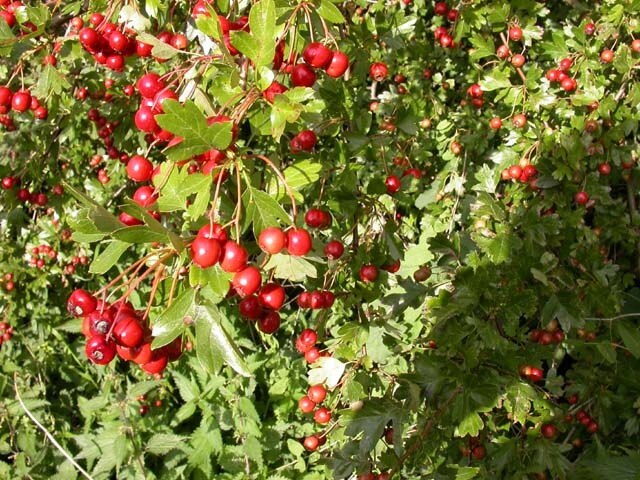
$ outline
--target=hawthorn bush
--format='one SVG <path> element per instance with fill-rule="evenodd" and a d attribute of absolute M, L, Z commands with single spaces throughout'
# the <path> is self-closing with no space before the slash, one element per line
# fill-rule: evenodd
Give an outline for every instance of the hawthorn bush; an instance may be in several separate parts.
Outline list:
<path fill-rule="evenodd" d="M 472 2 L 259 0 L 255 2 L 57 1 L 23 3 L 0 0 L 0 176 L 2 180 L 0 270 L 0 478 L 306 479 L 477 478 L 637 479 L 640 472 L 640 330 L 638 167 L 640 29 L 638 0 Z"/>

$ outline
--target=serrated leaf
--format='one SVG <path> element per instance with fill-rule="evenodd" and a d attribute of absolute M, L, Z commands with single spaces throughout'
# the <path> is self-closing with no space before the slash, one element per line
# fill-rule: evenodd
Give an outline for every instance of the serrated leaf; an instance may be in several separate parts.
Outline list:
<path fill-rule="evenodd" d="M 221 314 L 217 307 L 207 302 L 204 302 L 196 307 L 196 349 L 199 361 L 209 371 L 214 372 L 218 370 L 222 361 L 228 365 L 237 373 L 245 377 L 250 377 L 252 376 L 237 346 L 224 329 L 221 322 Z"/>
<path fill-rule="evenodd" d="M 145 446 L 145 451 L 152 454 L 159 455 L 165 455 L 169 452 L 176 449 L 182 449 L 186 439 L 180 435 L 161 433 L 157 433 L 150 438 Z"/>
<path fill-rule="evenodd" d="M 163 233 L 159 233 L 152 230 L 147 225 L 136 225 L 133 226 L 121 228 L 113 232 L 112 235 L 118 240 L 132 244 L 150 243 L 157 242 L 163 243 L 169 240 L 167 235 Z"/>
<path fill-rule="evenodd" d="M 320 0 L 320 4 L 316 10 L 319 15 L 326 20 L 332 23 L 344 23 L 345 19 L 343 15 L 336 5 L 335 5 L 328 0 Z"/>
<path fill-rule="evenodd" d="M 256 67 L 264 66 L 272 63 L 275 52 L 276 26 L 276 12 L 274 0 L 260 0 L 252 6 L 249 15 L 249 19 L 250 33 L 242 31 L 237 31 L 231 32 L 231 42 L 237 49 L 251 60 Z"/>
<path fill-rule="evenodd" d="M 194 315 L 196 289 L 186 289 L 177 297 L 169 307 L 154 320 L 152 330 L 153 339 L 152 344 L 152 349 L 159 348 L 170 343 L 187 329 L 184 321 L 185 317 Z"/>
<path fill-rule="evenodd" d="M 466 416 L 460 423 L 456 428 L 455 436 L 462 437 L 468 435 L 476 437 L 480 431 L 484 426 L 484 424 L 480 416 L 477 412 L 469 412 Z"/>
<path fill-rule="evenodd" d="M 99 255 L 95 257 L 90 266 L 89 271 L 95 274 L 104 274 L 111 268 L 112 268 L 122 255 L 130 246 L 130 244 L 119 240 L 115 240 L 108 243 L 107 247 L 101 251 Z"/>
<path fill-rule="evenodd" d="M 222 151 L 228 147 L 232 139 L 232 122 L 218 122 L 208 125 L 206 118 L 193 101 L 189 100 L 182 105 L 176 100 L 169 99 L 162 103 L 164 113 L 155 117 L 159 125 L 164 129 L 183 139 L 181 142 L 166 151 L 167 158 L 174 162 L 186 159 L 203 153 L 214 148 Z"/>
<path fill-rule="evenodd" d="M 243 196 L 243 204 L 246 205 L 246 213 L 247 217 L 252 219 L 253 223 L 253 230 L 256 236 L 267 227 L 279 225 L 280 221 L 290 224 L 291 220 L 290 218 L 278 202 L 272 196 L 265 192 L 252 187 L 248 187 Z"/>
<path fill-rule="evenodd" d="M 304 281 L 308 278 L 317 278 L 317 269 L 312 263 L 302 257 L 298 257 L 286 254 L 276 254 L 271 256 L 264 268 L 266 270 L 273 270 L 273 274 L 275 278 L 288 280 L 294 282 L 300 282 Z"/>
<path fill-rule="evenodd" d="M 616 322 L 616 329 L 624 344 L 635 358 L 640 358 L 640 332 L 637 326 L 628 321 L 620 320 Z"/>

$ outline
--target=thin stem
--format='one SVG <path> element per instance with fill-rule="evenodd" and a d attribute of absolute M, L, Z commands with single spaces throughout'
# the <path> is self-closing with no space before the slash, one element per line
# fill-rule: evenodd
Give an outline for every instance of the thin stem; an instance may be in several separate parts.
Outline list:
<path fill-rule="evenodd" d="M 93 480 L 93 477 L 78 464 L 74 459 L 56 440 L 53 436 L 35 417 L 29 410 L 23 401 L 20 394 L 17 383 L 17 374 L 14 374 L 14 388 L 18 402 L 25 413 L 45 435 L 60 452 L 83 476 L 89 480 Z"/>

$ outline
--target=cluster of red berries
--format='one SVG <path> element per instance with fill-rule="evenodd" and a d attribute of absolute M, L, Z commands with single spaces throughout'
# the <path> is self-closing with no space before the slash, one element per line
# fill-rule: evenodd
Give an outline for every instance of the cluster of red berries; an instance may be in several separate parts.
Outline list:
<path fill-rule="evenodd" d="M 573 65 L 573 60 L 570 58 L 565 58 L 560 61 L 557 69 L 551 69 L 546 72 L 546 78 L 552 83 L 559 83 L 561 88 L 567 92 L 573 92 L 577 87 L 577 81 L 568 74 L 569 71 Z"/>
<path fill-rule="evenodd" d="M 168 362 L 177 360 L 182 352 L 182 346 L 179 338 L 170 344 L 157 350 L 152 350 L 150 332 L 147 326 L 143 321 L 139 312 L 135 311 L 129 303 L 121 301 L 111 305 L 95 298 L 91 293 L 81 289 L 76 289 L 68 299 L 67 307 L 70 314 L 76 317 L 83 317 L 82 331 L 86 338 L 85 353 L 88 359 L 95 364 L 104 365 L 109 363 L 115 358 L 116 354 L 125 361 L 132 361 L 141 366 L 144 371 L 149 374 L 158 375 L 162 373 Z"/>
<path fill-rule="evenodd" d="M 523 167 L 517 164 L 515 164 L 502 171 L 501 176 L 502 180 L 508 181 L 511 180 L 518 181 L 522 183 L 527 183 L 532 184 L 535 180 L 538 174 L 537 168 L 533 164 L 528 164 Z"/>
<path fill-rule="evenodd" d="M 13 329 L 7 322 L 3 321 L 1 322 L 0 323 L 0 347 L 4 343 L 8 342 L 12 339 Z"/>
<path fill-rule="evenodd" d="M 33 113 L 35 118 L 41 120 L 45 120 L 48 116 L 48 111 L 46 107 L 42 106 L 36 97 L 31 95 L 30 91 L 23 88 L 14 92 L 7 86 L 0 86 L 0 114 L 7 114 L 11 111 L 18 113 L 23 113 L 30 109 Z M 3 124 L 7 127 L 13 124 L 7 119 L 10 117 L 4 117 Z"/>
<path fill-rule="evenodd" d="M 331 421 L 331 411 L 325 407 L 315 408 L 326 399 L 327 391 L 323 385 L 312 385 L 308 390 L 306 395 L 299 399 L 298 406 L 301 411 L 306 414 L 314 412 L 314 420 L 321 425 L 325 425 Z M 314 363 L 322 354 L 317 347 L 317 334 L 315 330 L 309 329 L 304 329 L 296 339 L 295 346 L 298 352 L 304 355 L 307 363 Z M 325 435 L 321 434 L 314 434 L 304 438 L 303 443 L 304 447 L 309 451 L 314 451 L 326 441 Z"/>
<path fill-rule="evenodd" d="M 461 448 L 461 452 L 464 457 L 478 461 L 482 460 L 486 457 L 487 453 L 486 448 L 480 443 L 480 439 L 477 437 L 470 437 L 468 440 L 467 445 L 463 445 Z"/>
<path fill-rule="evenodd" d="M 547 330 L 533 329 L 529 334 L 529 339 L 542 345 L 558 344 L 564 341 L 565 337 L 564 332 L 560 329 L 551 330 Z"/>
<path fill-rule="evenodd" d="M 521 376 L 535 383 L 539 382 L 543 379 L 544 375 L 544 371 L 534 366 L 528 365 L 524 365 L 520 367 L 520 372 Z"/>
<path fill-rule="evenodd" d="M 141 404 L 139 407 L 139 415 L 143 416 L 147 415 L 149 411 L 149 407 L 150 403 L 147 402 L 147 395 L 140 395 L 135 399 Z M 164 402 L 160 399 L 156 399 L 152 404 L 157 408 L 162 408 Z"/>
<path fill-rule="evenodd" d="M 435 29 L 434 34 L 435 40 L 444 48 L 455 48 L 456 46 L 452 33 L 453 25 L 450 24 L 450 29 L 444 26 L 440 26 Z M 444 2 L 436 2 L 434 6 L 434 15 L 443 17 L 452 24 L 456 22 L 459 17 L 459 11 L 456 9 L 449 9 L 448 5 Z"/>
<path fill-rule="evenodd" d="M 586 428 L 587 432 L 591 434 L 595 434 L 599 429 L 599 424 L 589 415 L 583 410 L 579 410 L 576 414 L 576 418 L 580 424 L 581 424 Z"/>
<path fill-rule="evenodd" d="M 43 269 L 47 260 L 55 261 L 59 253 L 50 246 L 45 244 L 41 244 L 41 245 L 33 247 L 31 250 L 31 255 L 29 260 L 29 264 L 38 268 Z"/>
<path fill-rule="evenodd" d="M 347 55 L 340 51 L 333 51 L 323 44 L 319 42 L 312 42 L 303 49 L 303 55 L 304 63 L 300 63 L 293 65 L 289 62 L 282 66 L 285 72 L 289 73 L 291 78 L 291 82 L 294 87 L 311 87 L 315 84 L 317 77 L 314 69 L 321 69 L 325 71 L 327 75 L 333 78 L 338 78 L 344 75 L 349 67 L 349 59 Z M 287 91 L 288 87 L 279 82 L 274 80 L 262 93 L 264 98 L 270 103 L 274 103 L 276 95 L 281 94 Z M 276 57 L 279 57 L 284 48 L 284 44 L 280 43 L 276 52 Z M 274 58 L 274 67 L 279 69 L 278 65 L 282 63 L 280 58 Z"/>
<path fill-rule="evenodd" d="M 48 197 L 46 193 L 42 192 L 31 192 L 26 188 L 21 188 L 16 193 L 16 198 L 23 203 L 30 203 L 36 206 L 45 207 L 48 202 Z M 0 186 L 5 190 L 10 190 L 21 183 L 20 178 L 13 176 L 5 176 L 0 182 Z M 55 185 L 52 189 L 52 194 L 61 195 L 65 192 L 61 185 Z"/>
<path fill-rule="evenodd" d="M 471 103 L 477 108 L 481 108 L 484 104 L 483 96 L 484 92 L 479 84 L 475 83 L 467 87 L 467 94 L 471 99 Z"/>
<path fill-rule="evenodd" d="M 314 291 L 306 291 L 299 294 L 297 298 L 298 307 L 305 309 L 328 309 L 332 307 L 335 301 L 335 296 L 333 292 L 324 290 L 318 290 Z"/>
<path fill-rule="evenodd" d="M 0 20 L 4 21 L 11 29 L 17 24 L 16 14 L 20 8 L 24 8 L 24 4 L 18 0 L 10 1 L 12 0 L 0 0 Z M 37 31 L 36 25 L 29 21 L 21 24 L 21 34 L 25 34 Z"/>
<path fill-rule="evenodd" d="M 280 315 L 278 312 L 284 304 L 286 297 L 285 290 L 280 284 L 274 283 L 268 283 L 261 287 L 257 293 L 248 295 L 239 302 L 239 312 L 244 318 L 257 321 L 257 326 L 260 331 L 267 334 L 272 334 L 279 328 L 281 321 Z"/>
<path fill-rule="evenodd" d="M 342 77 L 349 67 L 349 59 L 347 55 L 340 51 L 333 51 L 323 44 L 319 42 L 312 42 L 305 47 L 302 55 L 305 63 L 299 63 L 286 69 L 290 72 L 291 82 L 294 87 L 313 87 L 317 78 L 315 69 L 323 69 L 329 77 L 336 78 Z"/>
<path fill-rule="evenodd" d="M 77 17 L 72 20 L 72 27 L 77 31 L 80 42 L 85 50 L 92 54 L 96 62 L 116 72 L 121 72 L 125 65 L 125 58 L 135 55 L 142 57 L 150 57 L 152 53 L 152 46 L 134 38 L 137 33 L 128 29 L 119 29 L 117 25 L 110 22 L 100 13 L 94 13 L 89 18 L 90 27 L 84 27 L 84 22 L 81 18 Z M 178 33 L 162 32 L 156 37 L 161 41 L 177 49 L 182 50 L 187 48 L 188 41 L 185 35 Z"/>
<path fill-rule="evenodd" d="M 5 276 L 0 277 L 0 282 L 3 282 L 5 291 L 10 292 L 12 292 L 15 288 L 14 277 L 12 273 L 7 273 L 3 275 Z"/>

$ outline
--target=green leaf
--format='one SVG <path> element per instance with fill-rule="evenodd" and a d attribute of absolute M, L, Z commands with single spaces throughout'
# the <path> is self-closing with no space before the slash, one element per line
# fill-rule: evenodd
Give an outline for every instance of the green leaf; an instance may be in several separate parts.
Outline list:
<path fill-rule="evenodd" d="M 54 95 L 59 95 L 62 93 L 63 89 L 70 88 L 69 82 L 60 74 L 56 68 L 50 65 L 46 65 L 42 71 L 38 78 L 38 82 L 32 93 L 35 97 L 46 98 L 53 94 Z"/>
<path fill-rule="evenodd" d="M 275 278 L 288 280 L 294 282 L 302 282 L 309 278 L 317 278 L 317 269 L 313 264 L 304 258 L 280 253 L 271 256 L 264 268 L 266 270 L 273 270 L 273 274 Z"/>
<path fill-rule="evenodd" d="M 291 165 L 282 172 L 288 185 L 293 192 L 296 200 L 300 202 L 304 201 L 303 196 L 298 192 L 308 185 L 313 184 L 320 178 L 320 173 L 322 170 L 322 164 L 308 160 L 302 160 Z M 288 199 L 287 189 L 282 185 L 277 176 L 273 175 L 267 187 L 267 192 L 280 201 Z"/>
<path fill-rule="evenodd" d="M 230 366 L 237 373 L 245 377 L 250 377 L 252 376 L 246 365 L 242 355 L 237 346 L 224 329 L 221 323 L 221 314 L 217 307 L 205 301 L 200 305 L 196 307 L 196 349 L 198 358 L 204 368 L 211 372 L 217 371 L 223 362 Z"/>
<path fill-rule="evenodd" d="M 494 56 L 496 52 L 495 43 L 491 37 L 486 37 L 476 34 L 469 38 L 474 48 L 471 51 L 470 56 L 472 60 L 476 60 L 490 56 Z"/>
<path fill-rule="evenodd" d="M 344 23 L 345 19 L 343 15 L 336 5 L 335 5 L 328 0 L 320 0 L 320 4 L 316 10 L 319 15 L 326 20 L 332 23 Z"/>
<path fill-rule="evenodd" d="M 164 312 L 159 315 L 153 323 L 152 334 L 154 338 L 152 342 L 152 349 L 156 349 L 168 344 L 183 333 L 186 329 L 185 318 L 194 315 L 195 301 L 196 290 L 190 288 L 183 291 Z"/>
<path fill-rule="evenodd" d="M 265 192 L 252 187 L 248 187 L 243 196 L 243 204 L 246 205 L 246 213 L 247 217 L 252 219 L 253 225 L 253 230 L 256 236 L 264 229 L 271 226 L 278 226 L 281 221 L 291 225 L 291 219 L 277 201 L 272 196 Z"/>
<path fill-rule="evenodd" d="M 470 412 L 460 423 L 456 429 L 455 435 L 459 437 L 463 437 L 467 435 L 473 436 L 477 436 L 482 428 L 485 426 L 480 416 L 477 412 Z"/>
<path fill-rule="evenodd" d="M 628 321 L 622 320 L 616 322 L 616 329 L 624 344 L 629 350 L 635 358 L 640 358 L 640 332 L 637 326 Z"/>
<path fill-rule="evenodd" d="M 260 0 L 252 6 L 249 15 L 249 19 L 250 33 L 242 31 L 237 31 L 231 32 L 231 42 L 237 49 L 251 60 L 256 67 L 265 66 L 272 63 L 275 52 L 276 41 L 276 12 L 274 0 Z"/>
<path fill-rule="evenodd" d="M 485 75 L 484 79 L 480 83 L 483 91 L 488 91 L 501 90 L 506 89 L 512 86 L 509 77 L 508 73 L 500 70 L 494 69 L 489 74 Z"/>
<path fill-rule="evenodd" d="M 137 225 L 133 226 L 121 228 L 113 232 L 113 236 L 117 239 L 129 243 L 145 243 L 162 242 L 160 243 L 168 242 L 168 236 L 164 233 L 155 232 L 145 225 Z"/>
<path fill-rule="evenodd" d="M 183 449 L 186 439 L 186 438 L 178 435 L 161 433 L 157 433 L 150 438 L 145 446 L 145 450 L 149 453 L 157 455 L 165 455 L 169 452 L 176 449 Z"/>
<path fill-rule="evenodd" d="M 108 246 L 95 257 L 91 264 L 89 269 L 90 273 L 99 274 L 104 274 L 118 261 L 121 256 L 130 246 L 130 244 L 117 240 L 109 242 Z"/>
<path fill-rule="evenodd" d="M 228 147 L 232 139 L 232 122 L 218 122 L 208 125 L 206 118 L 193 101 L 186 101 L 183 106 L 176 100 L 168 99 L 162 105 L 165 113 L 155 117 L 159 125 L 184 140 L 166 151 L 167 158 L 174 162 L 193 157 L 214 148 L 222 151 Z"/>

